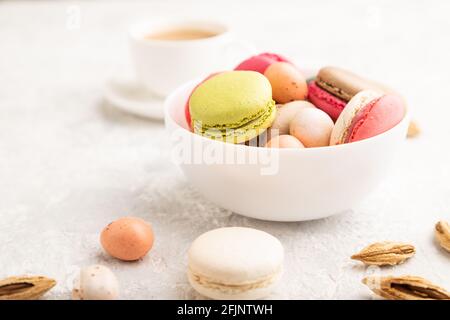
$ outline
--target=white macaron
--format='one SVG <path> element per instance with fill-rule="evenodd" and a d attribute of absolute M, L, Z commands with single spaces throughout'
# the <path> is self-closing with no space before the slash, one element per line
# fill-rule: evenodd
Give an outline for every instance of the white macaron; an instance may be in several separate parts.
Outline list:
<path fill-rule="evenodd" d="M 284 250 L 279 240 L 268 233 L 255 229 L 239 227 L 229 227 L 212 230 L 201 235 L 192 244 L 188 253 L 188 278 L 190 283 L 196 291 L 207 297 L 215 299 L 260 299 L 268 296 L 281 276 L 283 268 Z"/>

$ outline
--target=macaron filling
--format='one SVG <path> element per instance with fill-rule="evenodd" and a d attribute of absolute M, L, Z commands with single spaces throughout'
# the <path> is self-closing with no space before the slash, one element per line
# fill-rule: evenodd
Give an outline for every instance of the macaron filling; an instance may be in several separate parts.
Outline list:
<path fill-rule="evenodd" d="M 244 126 L 249 123 L 254 121 L 262 117 L 268 113 L 268 112 L 275 103 L 274 100 L 267 105 L 267 108 L 263 109 L 262 109 L 255 114 L 254 115 L 242 118 L 239 122 L 227 123 L 220 123 L 211 125 L 207 124 L 202 124 L 201 120 L 193 120 L 194 128 L 201 128 L 202 132 L 211 129 L 219 129 L 217 130 L 226 129 L 237 129 Z"/>
<path fill-rule="evenodd" d="M 273 284 L 280 276 L 282 272 L 282 268 L 276 271 L 272 274 L 261 277 L 250 281 L 246 281 L 241 283 L 230 283 L 209 277 L 196 272 L 189 268 L 189 275 L 192 281 L 204 288 L 216 290 L 229 294 L 238 293 L 261 288 L 265 288 Z"/>
<path fill-rule="evenodd" d="M 347 102 L 351 99 L 353 95 L 338 87 L 326 81 L 318 75 L 315 81 L 318 86 L 327 92 Z"/>
<path fill-rule="evenodd" d="M 271 100 L 268 104 L 266 108 L 258 112 L 255 116 L 242 119 L 242 121 L 238 123 L 210 125 L 205 125 L 200 121 L 194 119 L 193 124 L 194 132 L 203 136 L 213 139 L 227 141 L 235 143 L 240 143 L 251 139 L 259 135 L 269 127 L 275 118 L 276 114 L 276 110 L 275 101 Z"/>

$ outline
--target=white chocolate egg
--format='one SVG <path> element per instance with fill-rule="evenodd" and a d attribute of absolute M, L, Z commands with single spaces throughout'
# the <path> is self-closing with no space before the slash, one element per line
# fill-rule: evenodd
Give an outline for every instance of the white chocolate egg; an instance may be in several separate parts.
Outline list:
<path fill-rule="evenodd" d="M 290 124 L 290 134 L 292 135 L 301 141 L 305 147 L 320 147 L 329 145 L 331 133 L 333 129 L 334 125 L 333 121 L 328 114 L 317 108 L 305 108 L 297 113 Z"/>
<path fill-rule="evenodd" d="M 304 148 L 303 144 L 296 138 L 290 135 L 280 135 L 272 138 L 266 145 L 266 147 L 271 148 Z"/>
<path fill-rule="evenodd" d="M 72 293 L 72 300 L 116 300 L 119 296 L 119 287 L 117 279 L 110 269 L 101 265 L 92 265 L 81 269 L 79 275 L 75 278 Z"/>
<path fill-rule="evenodd" d="M 290 123 L 299 110 L 301 110 L 304 108 L 316 108 L 313 104 L 307 101 L 302 100 L 298 100 L 281 105 L 277 106 L 277 114 L 275 119 L 271 126 L 270 130 L 273 135 L 279 134 L 280 135 L 284 135 L 289 134 L 289 127 Z"/>

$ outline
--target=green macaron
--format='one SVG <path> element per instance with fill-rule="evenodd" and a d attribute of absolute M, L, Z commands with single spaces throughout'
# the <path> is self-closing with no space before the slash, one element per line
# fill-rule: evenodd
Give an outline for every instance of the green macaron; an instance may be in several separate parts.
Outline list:
<path fill-rule="evenodd" d="M 263 132 L 271 125 L 275 118 L 276 112 L 275 102 L 272 98 L 272 89 L 269 81 L 262 74 L 252 71 L 229 71 L 211 77 L 196 88 L 190 97 L 189 106 L 194 132 L 209 138 L 234 143 L 241 143 L 250 140 Z"/>

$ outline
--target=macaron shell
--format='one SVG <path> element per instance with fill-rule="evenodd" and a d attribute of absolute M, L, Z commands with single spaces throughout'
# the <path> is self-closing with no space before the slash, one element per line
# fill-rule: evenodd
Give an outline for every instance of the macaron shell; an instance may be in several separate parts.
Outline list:
<path fill-rule="evenodd" d="M 335 122 L 346 105 L 346 101 L 343 100 L 329 93 L 323 89 L 318 86 L 315 81 L 308 82 L 308 100 L 312 102 L 315 106 L 325 112 L 334 120 Z"/>
<path fill-rule="evenodd" d="M 392 128 L 401 122 L 405 114 L 405 107 L 401 98 L 395 95 L 389 95 L 385 95 L 371 102 L 358 113 L 353 121 L 351 131 L 347 138 L 347 142 L 354 142 L 372 137 L 382 133 Z"/>
<path fill-rule="evenodd" d="M 337 97 L 347 102 L 355 95 L 361 91 L 369 89 L 386 93 L 393 93 L 392 89 L 375 81 L 367 79 L 347 70 L 336 67 L 328 66 L 320 69 L 316 78 L 316 84 L 323 89 Z"/>
<path fill-rule="evenodd" d="M 325 67 L 320 69 L 316 78 L 316 84 L 323 89 L 337 97 L 343 100 L 348 102 L 354 95 L 363 90 L 371 87 L 366 80 L 349 71 L 340 68 L 334 67 Z"/>
<path fill-rule="evenodd" d="M 234 70 L 243 70 L 254 71 L 258 72 L 262 74 L 264 73 L 268 66 L 275 62 L 289 62 L 287 59 L 280 55 L 271 53 L 263 53 L 256 55 L 249 58 L 240 63 Z"/>
<path fill-rule="evenodd" d="M 335 145 L 345 143 L 355 117 L 369 102 L 375 99 L 379 98 L 384 95 L 380 92 L 372 90 L 364 90 L 355 95 L 348 103 L 342 111 L 340 115 L 336 121 L 330 139 L 330 145 Z"/>
<path fill-rule="evenodd" d="M 198 125 L 200 123 L 194 122 L 193 131 L 196 133 L 211 139 L 224 141 L 225 142 L 237 144 L 246 142 L 255 138 L 262 134 L 270 127 L 274 120 L 276 116 L 276 108 L 273 102 L 268 108 L 266 112 L 257 118 L 239 127 L 235 128 L 226 128 L 222 129 L 210 128 L 203 128 Z"/>
<path fill-rule="evenodd" d="M 185 107 L 185 115 L 186 121 L 189 126 L 192 132 L 192 122 L 189 105 L 189 102 L 193 92 L 198 88 L 198 86 L 205 82 L 207 80 L 216 75 L 222 73 L 220 72 L 216 72 L 211 74 L 195 86 L 193 90 L 191 92 L 186 102 Z"/>
<path fill-rule="evenodd" d="M 278 239 L 267 233 L 256 229 L 239 227 L 229 227 L 212 230 L 201 235 L 192 244 L 188 253 L 188 259 L 189 269 L 198 274 L 214 280 L 219 283 L 231 285 L 231 284 L 240 285 L 253 282 L 253 281 L 279 273 L 282 268 L 283 258 L 284 255 L 282 246 Z"/>

